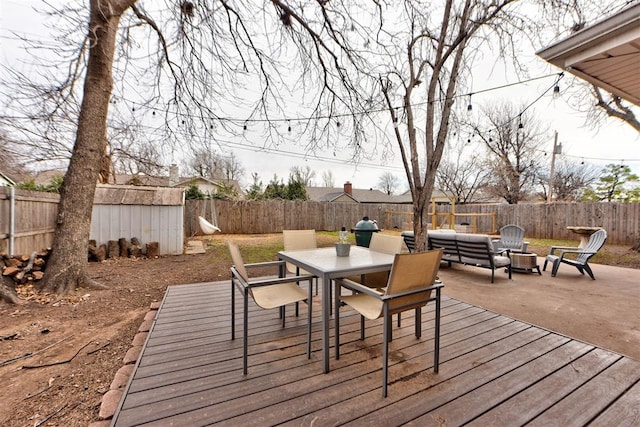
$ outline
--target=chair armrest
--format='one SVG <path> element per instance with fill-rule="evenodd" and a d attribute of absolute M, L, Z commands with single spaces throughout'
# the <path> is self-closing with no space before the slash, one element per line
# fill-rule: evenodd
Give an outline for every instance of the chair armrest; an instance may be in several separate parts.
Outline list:
<path fill-rule="evenodd" d="M 587 254 L 594 255 L 598 252 L 579 250 L 561 250 L 560 253 L 560 260 L 562 260 L 564 258 L 565 254 L 573 254 L 571 253 L 578 254 Z"/>
<path fill-rule="evenodd" d="M 376 298 L 381 298 L 381 294 L 373 288 L 370 288 L 359 283 L 348 279 L 335 279 L 336 283 L 341 286 L 356 292 L 363 293 L 372 296 Z"/>
<path fill-rule="evenodd" d="M 276 266 L 281 266 L 286 264 L 286 262 L 282 260 L 278 260 L 276 261 L 271 261 L 255 263 L 244 264 L 244 265 L 246 269 L 255 268 L 265 267 Z"/>
<path fill-rule="evenodd" d="M 577 247 L 559 246 L 552 246 L 550 249 L 549 255 L 553 255 L 555 250 L 577 250 L 581 249 Z"/>
<path fill-rule="evenodd" d="M 298 282 L 309 280 L 310 283 L 315 276 L 311 275 L 302 275 L 300 276 L 290 276 L 279 278 L 267 278 L 269 279 L 262 278 L 250 279 L 247 285 L 250 287 L 254 287 L 267 286 L 287 283 Z"/>
<path fill-rule="evenodd" d="M 410 291 L 388 295 L 382 295 L 374 289 L 364 286 L 356 282 L 346 279 L 337 279 L 336 282 L 341 286 L 351 290 L 366 294 L 381 300 L 391 299 L 411 295 L 417 293 L 434 290 L 445 286 L 440 282 L 436 282 L 431 286 L 414 289 Z"/>
<path fill-rule="evenodd" d="M 380 299 L 385 300 L 392 299 L 411 295 L 422 292 L 436 290 L 445 286 L 441 282 L 437 282 L 432 285 L 427 287 L 417 288 L 409 291 L 398 293 L 387 295 L 385 295 Z"/>

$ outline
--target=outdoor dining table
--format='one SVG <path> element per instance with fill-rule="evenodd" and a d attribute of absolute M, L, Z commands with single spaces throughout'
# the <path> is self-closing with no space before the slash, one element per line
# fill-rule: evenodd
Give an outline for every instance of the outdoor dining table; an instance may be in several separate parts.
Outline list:
<path fill-rule="evenodd" d="M 322 346 L 323 372 L 327 374 L 330 370 L 329 361 L 329 352 L 330 344 L 329 331 L 331 311 L 331 305 L 330 290 L 331 282 L 335 279 L 356 276 L 364 274 L 391 270 L 395 255 L 373 251 L 365 247 L 352 246 L 349 256 L 337 256 L 335 247 L 288 251 L 282 251 L 278 253 L 278 258 L 293 264 L 322 280 Z M 336 348 L 336 358 L 338 353 Z"/>

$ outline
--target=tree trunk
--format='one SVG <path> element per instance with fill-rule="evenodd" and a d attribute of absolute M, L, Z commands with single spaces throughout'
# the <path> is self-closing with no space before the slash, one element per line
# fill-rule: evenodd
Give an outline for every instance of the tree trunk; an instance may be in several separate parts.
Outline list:
<path fill-rule="evenodd" d="M 136 0 L 90 0 L 91 11 L 88 32 L 90 50 L 84 85 L 83 99 L 79 116 L 75 143 L 70 162 L 61 190 L 51 256 L 48 263 L 44 280 L 40 282 L 39 288 L 44 291 L 64 295 L 75 290 L 78 286 L 93 287 L 97 285 L 87 276 L 87 243 L 89 239 L 91 217 L 94 195 L 107 143 L 107 117 L 113 83 L 112 78 L 112 70 L 118 26 L 123 12 L 133 4 Z"/>

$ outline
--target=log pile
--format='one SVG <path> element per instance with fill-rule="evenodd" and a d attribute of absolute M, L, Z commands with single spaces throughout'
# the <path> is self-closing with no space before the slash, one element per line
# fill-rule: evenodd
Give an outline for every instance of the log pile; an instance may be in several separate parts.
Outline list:
<path fill-rule="evenodd" d="M 143 246 L 137 237 L 132 237 L 130 243 L 125 237 L 118 240 L 111 240 L 106 244 L 97 245 L 96 240 L 90 240 L 88 248 L 88 260 L 100 262 L 110 258 L 141 258 L 146 254 L 147 258 L 158 258 L 158 242 L 150 242 L 146 244 L 146 251 L 143 253 Z"/>
<path fill-rule="evenodd" d="M 12 279 L 16 285 L 24 284 L 30 281 L 37 281 L 42 279 L 44 275 L 44 269 L 52 249 L 45 249 L 37 252 L 34 252 L 30 255 L 20 255 L 10 256 L 5 253 L 1 253 L 0 257 L 2 268 L 2 276 Z"/>

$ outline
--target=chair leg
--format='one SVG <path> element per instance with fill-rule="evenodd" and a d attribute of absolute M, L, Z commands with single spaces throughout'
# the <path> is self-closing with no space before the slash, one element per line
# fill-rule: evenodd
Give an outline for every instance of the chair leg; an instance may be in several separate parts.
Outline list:
<path fill-rule="evenodd" d="M 441 288 L 436 288 L 436 305 L 435 312 L 434 351 L 434 372 L 438 374 L 439 366 L 439 359 L 440 337 L 440 322 L 441 300 Z"/>
<path fill-rule="evenodd" d="M 335 357 L 338 361 L 340 354 L 339 355 L 340 344 L 340 336 L 339 331 L 340 315 L 339 311 L 341 303 L 340 298 L 341 293 L 339 288 L 341 287 L 335 282 L 339 289 L 336 289 L 334 301 L 333 301 L 335 308 L 335 316 L 334 320 L 335 328 Z"/>
<path fill-rule="evenodd" d="M 245 289 L 243 297 L 244 301 L 243 318 L 243 337 L 244 335 L 243 344 L 243 374 L 247 376 L 248 368 L 248 308 L 248 290 Z"/>
<path fill-rule="evenodd" d="M 383 390 L 382 393 L 384 398 L 388 397 L 387 396 L 388 368 L 388 349 L 389 343 L 388 339 L 390 327 L 390 317 L 388 314 L 388 307 L 385 303 L 383 310 L 383 375 L 382 386 Z"/>
<path fill-rule="evenodd" d="M 311 339 L 312 317 L 312 293 L 313 279 L 311 279 L 309 283 L 309 296 L 307 300 L 308 310 L 307 333 L 307 356 L 310 360 L 311 350 Z"/>
<path fill-rule="evenodd" d="M 232 277 L 231 284 L 231 339 L 234 340 L 235 338 L 235 287 L 234 282 Z"/>
<path fill-rule="evenodd" d="M 553 260 L 552 273 L 552 277 L 556 277 L 557 273 L 560 263 L 560 258 Z"/>
<path fill-rule="evenodd" d="M 398 313 L 397 316 L 397 327 L 400 328 L 401 328 L 401 313 Z"/>
<path fill-rule="evenodd" d="M 283 329 L 285 327 L 286 313 L 286 306 L 282 305 L 284 306 L 281 306 L 281 311 L 282 325 Z"/>
<path fill-rule="evenodd" d="M 587 264 L 586 263 L 583 267 L 584 269 L 588 274 L 591 278 L 592 280 L 596 280 L 595 279 L 594 275 L 589 265 Z"/>
<path fill-rule="evenodd" d="M 364 316 L 361 315 L 360 317 L 361 333 L 361 340 L 364 341 L 365 339 L 365 320 Z"/>
<path fill-rule="evenodd" d="M 542 270 L 545 271 L 546 271 L 546 269 L 548 261 L 545 259 Z"/>
<path fill-rule="evenodd" d="M 421 338 L 421 308 L 416 308 L 415 311 L 415 335 L 417 339 Z"/>

